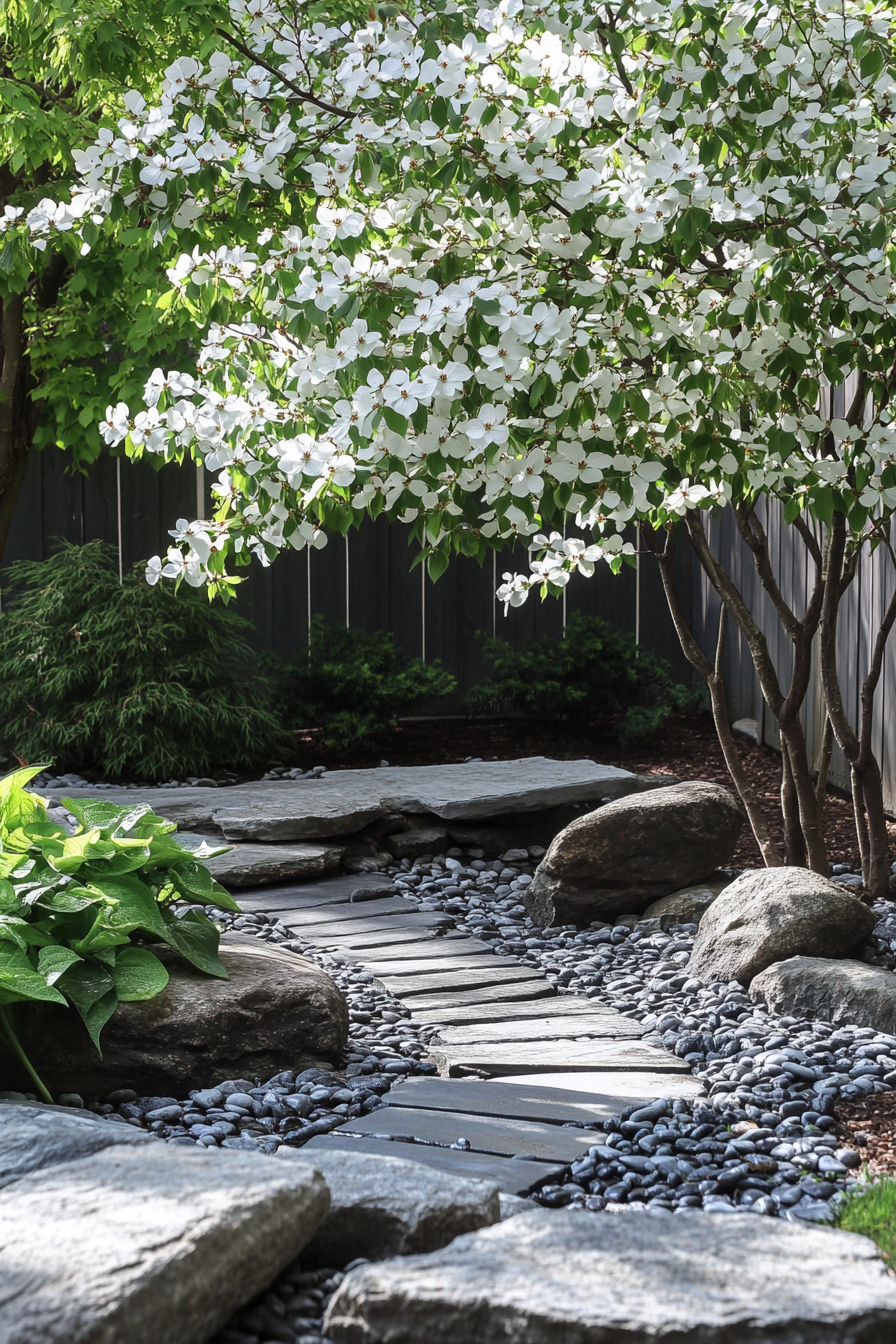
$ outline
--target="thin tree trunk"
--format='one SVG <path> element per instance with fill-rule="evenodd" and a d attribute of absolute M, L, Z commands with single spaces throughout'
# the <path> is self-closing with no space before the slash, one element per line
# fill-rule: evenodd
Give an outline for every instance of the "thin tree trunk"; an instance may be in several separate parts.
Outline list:
<path fill-rule="evenodd" d="M 785 861 L 788 865 L 802 867 L 807 865 L 807 849 L 801 824 L 799 802 L 787 745 L 782 736 L 781 744 L 782 762 L 781 805 L 784 824 L 784 839 Z"/>
<path fill-rule="evenodd" d="M 23 295 L 17 294 L 3 298 L 0 320 L 0 559 L 5 549 L 16 504 L 27 473 L 30 453 L 37 421 L 36 404 L 30 398 L 33 382 L 25 344 Z"/>
<path fill-rule="evenodd" d="M 824 807 L 826 800 L 828 780 L 832 755 L 834 736 L 830 717 L 825 713 L 820 760 L 816 784 L 816 795 L 819 823 L 823 825 L 824 817 Z"/>
<path fill-rule="evenodd" d="M 714 663 L 710 661 L 698 643 L 684 614 L 672 568 L 672 535 L 668 531 L 664 547 L 653 546 L 646 526 L 641 533 L 648 538 L 649 548 L 657 561 L 669 610 L 684 654 L 707 683 L 716 730 L 728 770 L 746 812 L 750 825 L 767 867 L 782 866 L 781 852 L 771 836 L 759 796 L 745 771 L 729 721 L 722 665 L 727 612 L 724 606 L 720 609 L 720 624 Z"/>

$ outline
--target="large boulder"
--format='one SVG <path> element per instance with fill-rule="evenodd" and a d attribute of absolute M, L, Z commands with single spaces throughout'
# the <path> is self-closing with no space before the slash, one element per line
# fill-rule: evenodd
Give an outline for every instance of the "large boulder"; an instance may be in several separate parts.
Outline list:
<path fill-rule="evenodd" d="M 240 1307 L 265 1288 L 300 1253 L 327 1212 L 330 1194 L 322 1176 L 308 1163 L 285 1164 L 257 1155 L 197 1148 L 187 1149 L 154 1141 L 138 1148 L 116 1147 L 23 1176 L 2 1189 L 3 1218 L 0 1222 L 0 1340 L 13 1344 L 204 1344 Z"/>
<path fill-rule="evenodd" d="M 206 976 L 164 948 L 154 949 L 166 964 L 170 978 L 166 989 L 152 1001 L 121 1003 L 101 1034 L 102 1058 L 96 1052 L 77 1013 L 52 1005 L 17 1005 L 15 1010 L 20 1039 L 50 1090 L 93 1095 L 127 1087 L 139 1093 L 184 1096 L 190 1089 L 206 1087 L 229 1078 L 265 1079 L 285 1069 L 341 1063 L 349 1028 L 347 1005 L 334 981 L 310 961 L 250 936 L 228 935 L 221 940 L 221 958 L 228 972 L 227 980 Z"/>
<path fill-rule="evenodd" d="M 534 922 L 542 926 L 567 923 L 585 924 L 624 912 L 639 912 L 660 898 L 706 878 L 732 858 L 744 817 L 732 793 L 719 785 L 698 780 L 618 799 L 572 822 L 553 840 L 523 898 Z"/>
<path fill-rule="evenodd" d="M 349 1273 L 331 1301 L 324 1319 L 324 1335 L 338 1344 L 530 1344 L 656 1344 L 659 1339 L 694 1344 L 771 1344 L 888 1344 L 896 1334 L 896 1285 L 872 1242 L 863 1237 L 753 1216 L 690 1215 L 670 1220 L 635 1212 L 594 1217 L 563 1210 L 540 1210 L 463 1237 L 431 1255 L 362 1266 Z"/>
<path fill-rule="evenodd" d="M 883 1033 L 896 1035 L 896 974 L 887 969 L 853 960 L 836 961 L 804 956 L 796 956 L 774 964 L 753 978 L 750 988 L 751 997 L 771 1011 L 784 1015 L 871 1028 Z"/>
<path fill-rule="evenodd" d="M 344 1264 L 358 1258 L 378 1260 L 398 1255 L 419 1254 L 439 1249 L 458 1236 L 497 1223 L 501 1216 L 498 1186 L 490 1182 L 465 1178 L 402 1159 L 345 1150 L 315 1150 L 307 1152 L 281 1147 L 278 1158 L 314 1164 L 326 1180 L 331 1196 L 330 1210 L 303 1254 L 304 1264 L 323 1266 Z"/>
<path fill-rule="evenodd" d="M 842 958 L 863 945 L 874 927 L 875 917 L 871 910 L 842 887 L 805 868 L 782 867 L 746 872 L 728 886 L 708 908 L 700 923 L 689 965 L 690 973 L 708 982 L 737 980 L 746 986 L 771 964 L 796 956 Z"/>

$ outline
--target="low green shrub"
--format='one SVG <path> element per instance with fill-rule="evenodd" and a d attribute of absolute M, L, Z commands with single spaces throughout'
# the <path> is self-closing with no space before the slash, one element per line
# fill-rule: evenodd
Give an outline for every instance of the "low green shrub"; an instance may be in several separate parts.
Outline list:
<path fill-rule="evenodd" d="M 72 835 L 48 818 L 44 800 L 24 787 L 43 767 L 36 766 L 9 774 L 0 783 L 0 1031 L 47 1101 L 53 1100 L 19 1043 L 8 1006 L 23 1002 L 50 1002 L 76 1008 L 99 1052 L 100 1033 L 120 1001 L 150 1000 L 163 990 L 168 980 L 167 970 L 148 944 L 162 942 L 209 976 L 227 977 L 218 955 L 219 929 L 204 913 L 192 909 L 178 918 L 171 908 L 175 899 L 237 911 L 237 905 L 199 859 L 221 851 L 203 847 L 192 853 L 182 848 L 174 837 L 175 825 L 154 814 L 147 804 L 118 806 L 109 801 L 63 801 L 78 823 Z"/>
<path fill-rule="evenodd" d="M 869 1184 L 861 1191 L 856 1191 L 849 1196 L 838 1217 L 838 1226 L 844 1230 L 865 1235 L 876 1242 L 891 1265 L 896 1267 L 896 1179 L 882 1179 Z"/>
<path fill-rule="evenodd" d="M 313 727 L 322 729 L 327 745 L 342 749 L 368 742 L 396 724 L 398 714 L 420 700 L 449 694 L 457 683 L 438 660 L 427 664 L 395 647 L 392 634 L 380 631 L 371 633 L 329 624 L 319 615 L 312 620 L 308 656 L 276 668 L 272 662 L 267 663 L 278 684 L 277 699 L 287 728 Z"/>
<path fill-rule="evenodd" d="M 48 560 L 19 562 L 9 567 L 10 602 L 0 621 L 0 744 L 21 761 L 51 760 L 57 770 L 94 771 L 104 776 L 153 781 L 268 763 L 285 739 L 278 716 L 270 708 L 269 691 L 245 638 L 250 624 L 222 603 L 210 603 L 203 592 L 147 584 L 140 564 L 119 583 L 115 550 L 98 541 L 81 546 L 65 545 Z"/>
<path fill-rule="evenodd" d="M 698 709 L 705 692 L 674 682 L 667 662 L 636 644 L 631 636 L 597 617 L 574 613 L 570 616 L 562 642 L 542 636 L 520 651 L 502 639 L 486 639 L 486 652 L 495 670 L 492 678 L 475 685 L 466 698 L 470 713 L 486 713 L 516 707 L 535 717 L 561 720 L 573 718 L 579 723 L 621 715 L 615 729 L 623 741 L 654 735 L 672 712 Z"/>

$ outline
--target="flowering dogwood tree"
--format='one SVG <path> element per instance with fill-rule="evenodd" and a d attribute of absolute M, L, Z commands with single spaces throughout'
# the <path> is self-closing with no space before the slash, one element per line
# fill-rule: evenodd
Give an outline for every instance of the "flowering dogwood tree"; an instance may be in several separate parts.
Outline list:
<path fill-rule="evenodd" d="M 867 676 L 860 725 L 851 725 L 840 698 L 835 649 L 838 604 L 865 546 L 889 547 L 896 492 L 896 434 L 888 404 L 896 376 L 892 225 L 896 180 L 891 127 L 896 103 L 889 7 L 857 0 L 643 0 L 627 3 L 434 0 L 353 26 L 313 22 L 301 0 L 232 0 L 220 47 L 203 62 L 186 56 L 169 66 L 158 105 L 127 94 L 127 116 L 77 159 L 82 179 L 68 208 L 129 220 L 183 249 L 157 305 L 206 318 L 207 333 L 195 364 L 155 372 L 141 404 L 110 406 L 101 433 L 136 454 L 196 455 L 217 475 L 215 517 L 179 524 L 169 556 L 150 561 L 149 573 L 228 592 L 251 555 L 267 565 L 283 547 L 301 548 L 379 512 L 411 523 L 436 578 L 455 552 L 477 556 L 520 537 L 538 554 L 528 574 L 507 574 L 499 596 L 516 605 L 534 585 L 557 592 L 572 573 L 632 558 L 631 525 L 658 561 L 684 650 L 707 679 L 725 755 L 768 863 L 781 861 L 728 729 L 720 662 L 697 646 L 673 586 L 670 552 L 674 531 L 685 531 L 723 606 L 740 628 L 782 736 L 786 859 L 827 871 L 819 802 L 800 719 L 818 630 L 829 722 L 850 763 L 866 879 L 876 893 L 885 888 L 887 840 L 879 769 L 870 748 L 872 698 L 896 604 L 891 602 Z M 757 621 L 708 544 L 702 513 L 729 504 L 794 652 L 792 676 L 783 683 Z M 766 502 L 778 501 L 814 565 L 815 583 L 806 611 L 791 610 L 771 566 L 763 521 Z M 54 237 L 55 219 L 34 215 L 4 222 L 26 247 Z M 203 247 L 209 220 L 233 220 L 231 245 Z M 848 411 L 833 419 L 827 389 L 852 379 Z"/>

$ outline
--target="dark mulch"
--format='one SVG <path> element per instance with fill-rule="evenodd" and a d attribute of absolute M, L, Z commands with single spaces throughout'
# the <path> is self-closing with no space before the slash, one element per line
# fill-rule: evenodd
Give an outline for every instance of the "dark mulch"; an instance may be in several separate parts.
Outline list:
<path fill-rule="evenodd" d="M 304 769 L 321 763 L 329 768 L 378 766 L 383 759 L 400 766 L 452 763 L 474 756 L 493 761 L 540 754 L 557 759 L 589 758 L 641 773 L 669 773 L 684 779 L 705 779 L 731 785 L 711 720 L 704 714 L 674 717 L 653 741 L 622 748 L 613 735 L 611 723 L 582 728 L 521 718 L 404 720 L 395 729 L 383 734 L 375 746 L 349 752 L 327 749 L 317 731 L 297 735 L 297 756 Z M 739 739 L 744 765 L 766 801 L 771 832 L 780 840 L 782 828 L 779 800 L 781 777 L 780 756 L 771 749 Z M 858 863 L 858 855 L 851 805 L 848 800 L 829 791 L 824 822 L 832 861 Z M 762 859 L 751 833 L 746 829 L 731 863 L 735 866 L 760 865 Z M 890 827 L 896 851 L 896 823 Z"/>
<path fill-rule="evenodd" d="M 868 1161 L 871 1171 L 878 1174 L 896 1175 L 896 1091 L 875 1094 L 851 1103 L 841 1103 L 837 1110 L 837 1119 L 850 1131 L 862 1154 Z"/>

